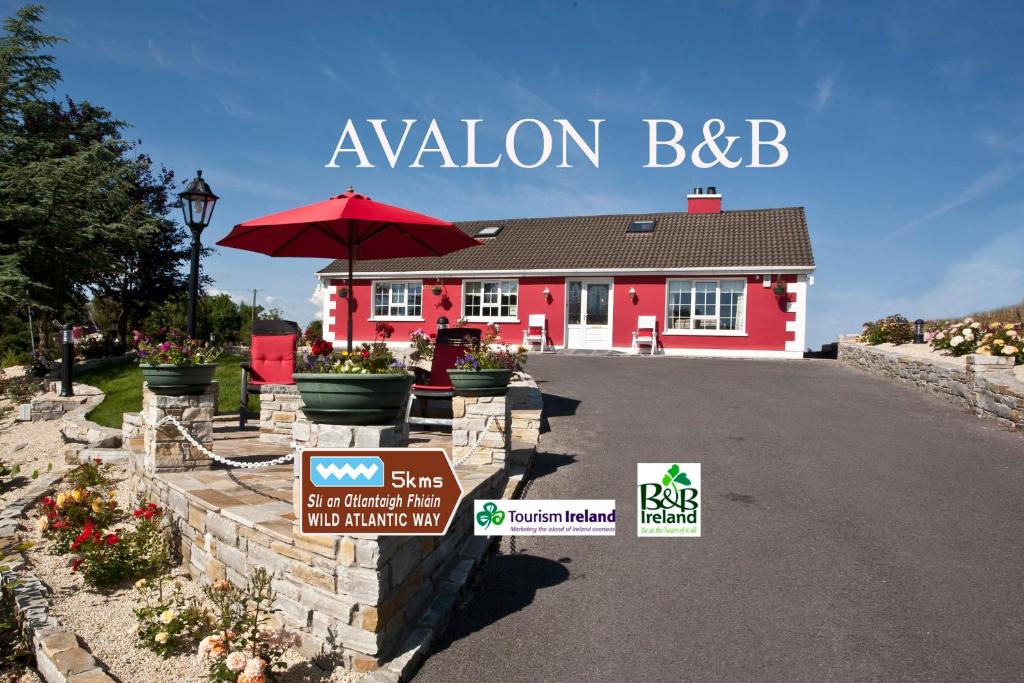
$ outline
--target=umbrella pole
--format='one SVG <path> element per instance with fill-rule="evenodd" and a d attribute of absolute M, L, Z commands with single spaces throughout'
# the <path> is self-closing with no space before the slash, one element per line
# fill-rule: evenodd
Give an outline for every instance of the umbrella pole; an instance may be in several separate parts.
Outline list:
<path fill-rule="evenodd" d="M 350 354 L 353 349 L 353 317 L 352 313 L 353 291 L 353 245 L 350 238 L 348 252 L 348 273 L 347 322 L 347 350 Z"/>

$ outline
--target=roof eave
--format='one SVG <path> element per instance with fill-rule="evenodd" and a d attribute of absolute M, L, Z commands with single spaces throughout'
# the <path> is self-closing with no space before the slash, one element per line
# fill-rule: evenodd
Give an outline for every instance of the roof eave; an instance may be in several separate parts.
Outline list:
<path fill-rule="evenodd" d="M 774 274 L 807 274 L 815 272 L 816 265 L 795 265 L 783 266 L 761 265 L 738 266 L 690 267 L 686 268 L 598 268 L 590 269 L 582 268 L 475 270 L 437 270 L 379 271 L 355 271 L 352 277 L 361 279 L 374 278 L 428 277 L 518 277 L 541 276 L 588 276 L 630 274 L 645 275 L 693 275 L 723 273 Z M 348 273 L 341 271 L 330 271 L 325 269 L 316 273 L 319 279 L 347 277 Z"/>

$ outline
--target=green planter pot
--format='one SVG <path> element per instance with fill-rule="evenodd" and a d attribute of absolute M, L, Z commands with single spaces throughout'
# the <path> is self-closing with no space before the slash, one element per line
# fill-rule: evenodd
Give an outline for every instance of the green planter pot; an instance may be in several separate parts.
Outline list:
<path fill-rule="evenodd" d="M 414 377 L 410 374 L 294 373 L 293 378 L 305 405 L 303 411 L 310 421 L 323 424 L 360 425 L 393 423 L 405 409 Z"/>
<path fill-rule="evenodd" d="M 170 365 L 150 365 L 140 364 L 143 376 L 150 390 L 157 394 L 174 395 L 183 395 L 202 394 L 214 379 L 218 364 L 206 364 L 182 366 Z"/>
<path fill-rule="evenodd" d="M 460 370 L 452 369 L 447 372 L 457 395 L 468 396 L 504 396 L 514 370 L 508 369 Z"/>

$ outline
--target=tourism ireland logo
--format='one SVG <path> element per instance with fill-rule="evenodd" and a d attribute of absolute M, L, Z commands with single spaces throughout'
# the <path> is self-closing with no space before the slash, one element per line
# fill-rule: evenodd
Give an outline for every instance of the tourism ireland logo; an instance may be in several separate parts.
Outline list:
<path fill-rule="evenodd" d="M 638 536 L 684 536 L 697 537 L 701 536 L 700 483 L 700 463 L 637 463 L 637 484 Z"/>
<path fill-rule="evenodd" d="M 474 501 L 474 534 L 478 536 L 544 536 L 565 535 L 588 536 L 607 536 L 615 534 L 615 500 L 546 500 L 520 499 L 499 501 L 481 500 Z"/>
<path fill-rule="evenodd" d="M 478 525 L 484 529 L 489 528 L 492 524 L 499 526 L 504 522 L 506 515 L 505 511 L 500 510 L 494 502 L 488 502 L 483 505 L 483 509 L 476 514 Z"/>

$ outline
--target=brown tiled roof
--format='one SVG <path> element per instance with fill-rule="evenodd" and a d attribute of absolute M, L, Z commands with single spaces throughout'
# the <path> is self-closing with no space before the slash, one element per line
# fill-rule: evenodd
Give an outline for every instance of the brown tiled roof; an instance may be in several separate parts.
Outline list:
<path fill-rule="evenodd" d="M 457 227 L 472 235 L 489 226 L 503 226 L 497 237 L 484 239 L 485 244 L 440 257 L 421 257 L 355 261 L 354 272 L 405 272 L 579 269 L 664 269 L 726 267 L 814 267 L 814 261 L 803 207 L 725 211 L 720 213 L 694 214 L 685 212 L 495 220 L 460 222 Z M 631 221 L 656 221 L 655 231 L 648 233 L 626 233 Z M 347 262 L 338 260 L 324 268 L 321 273 L 347 273 Z"/>

